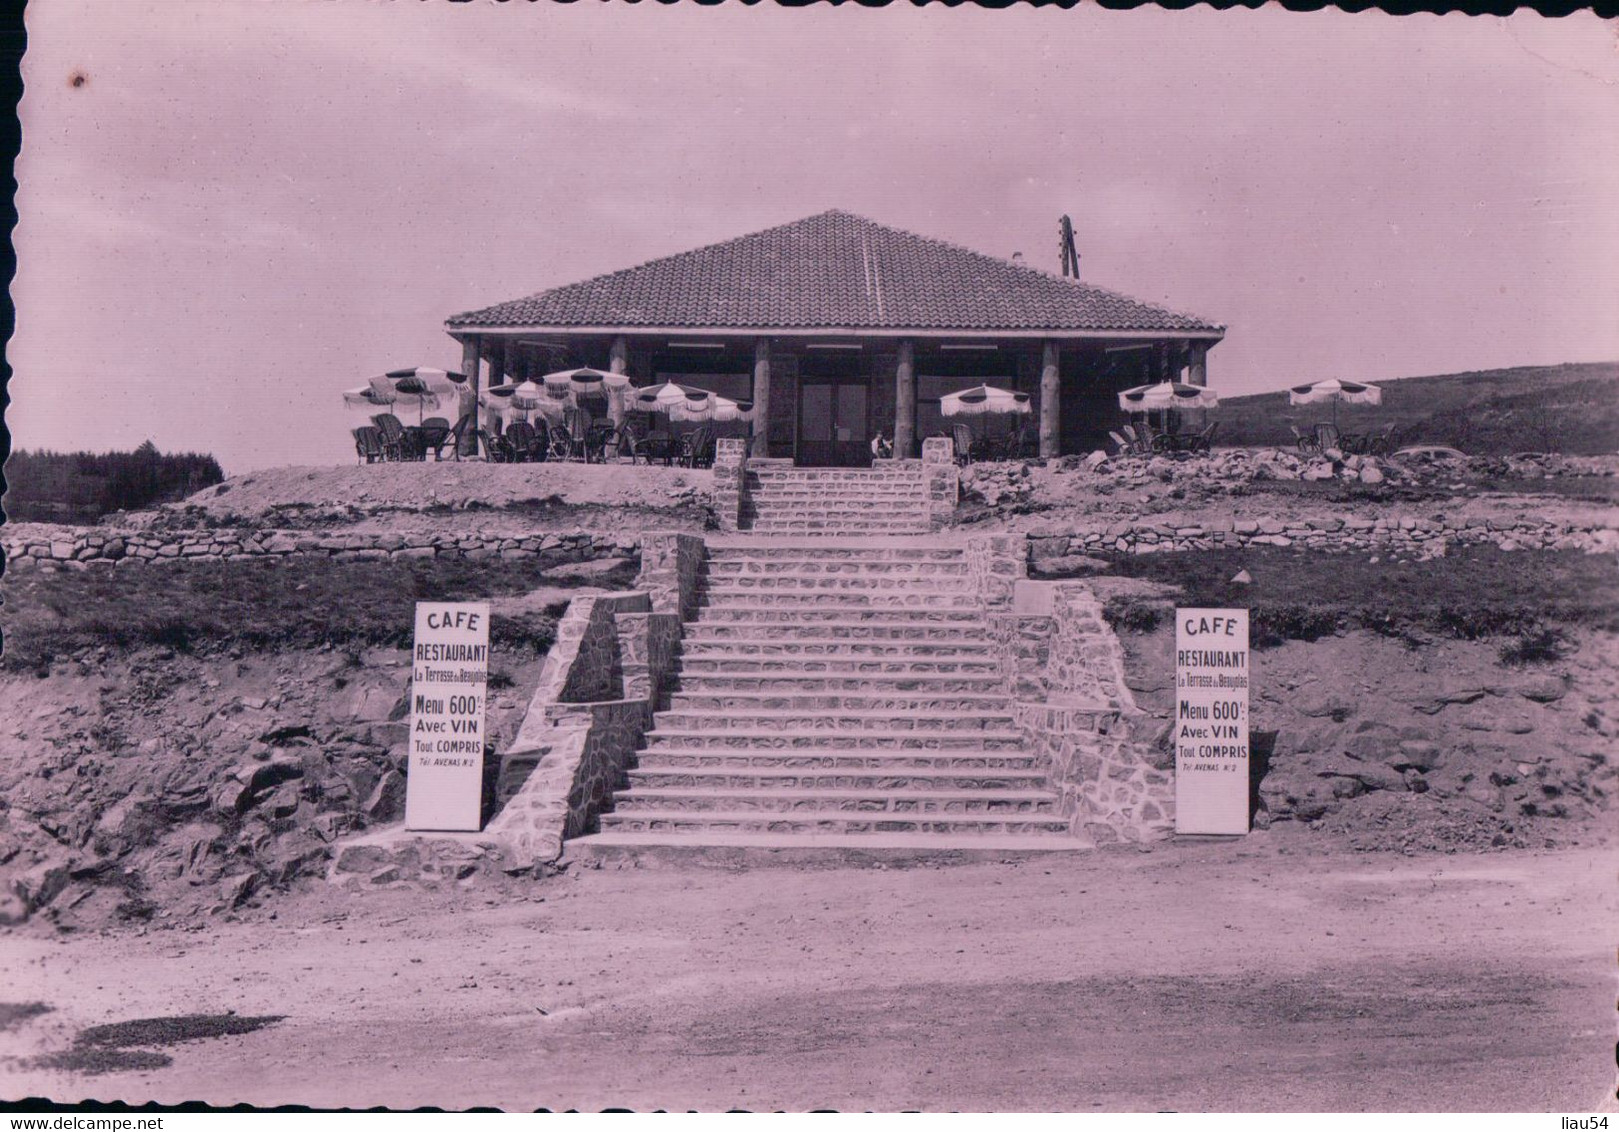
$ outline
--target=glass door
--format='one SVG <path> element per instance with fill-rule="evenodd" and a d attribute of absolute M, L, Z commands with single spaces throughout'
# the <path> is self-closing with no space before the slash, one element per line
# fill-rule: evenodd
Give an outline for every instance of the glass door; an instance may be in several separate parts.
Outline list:
<path fill-rule="evenodd" d="M 796 463 L 805 466 L 829 466 L 860 467 L 869 466 L 871 459 L 867 397 L 868 391 L 864 376 L 846 378 L 804 377 L 800 381 L 799 432 Z"/>

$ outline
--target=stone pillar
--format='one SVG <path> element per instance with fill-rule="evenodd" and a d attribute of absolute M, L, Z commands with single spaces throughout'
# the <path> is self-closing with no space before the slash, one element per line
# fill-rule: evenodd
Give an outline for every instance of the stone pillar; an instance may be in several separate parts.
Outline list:
<path fill-rule="evenodd" d="M 1207 362 L 1208 342 L 1193 342 L 1190 347 L 1190 357 L 1188 375 L 1188 383 L 1197 386 L 1207 386 Z"/>
<path fill-rule="evenodd" d="M 959 500 L 959 469 L 956 463 L 953 445 L 950 437 L 929 437 L 922 441 L 922 458 L 924 481 L 928 497 L 930 524 L 936 528 L 947 522 Z"/>
<path fill-rule="evenodd" d="M 906 339 L 899 343 L 896 368 L 895 403 L 895 416 L 893 436 L 893 452 L 896 459 L 911 458 L 915 450 L 916 432 L 916 394 L 914 344 L 912 340 Z"/>
<path fill-rule="evenodd" d="M 748 445 L 741 437 L 727 437 L 716 440 L 716 454 L 712 469 L 716 517 L 721 531 L 738 531 L 746 493 L 745 477 Z"/>
<path fill-rule="evenodd" d="M 1060 375 L 1058 345 L 1055 341 L 1047 340 L 1042 343 L 1042 362 L 1038 432 L 1040 457 L 1047 459 L 1060 456 Z"/>
<path fill-rule="evenodd" d="M 474 424 L 482 425 L 482 408 L 479 403 L 480 385 L 480 367 L 479 338 L 475 335 L 462 336 L 463 353 L 462 370 L 467 377 L 472 397 L 472 410 Z M 458 460 L 461 454 L 461 445 L 457 442 L 455 455 Z M 475 454 L 478 446 L 475 441 L 470 447 Z"/>
<path fill-rule="evenodd" d="M 771 351 L 769 338 L 758 338 L 754 344 L 754 364 L 752 389 L 754 406 L 750 428 L 752 435 L 752 456 L 762 458 L 769 457 L 769 441 L 771 366 Z"/>

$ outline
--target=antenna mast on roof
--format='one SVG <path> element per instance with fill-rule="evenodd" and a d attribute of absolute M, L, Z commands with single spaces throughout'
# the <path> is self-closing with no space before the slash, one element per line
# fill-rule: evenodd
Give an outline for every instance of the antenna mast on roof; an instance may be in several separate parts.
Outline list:
<path fill-rule="evenodd" d="M 1079 257 L 1076 249 L 1072 224 L 1069 216 L 1065 214 L 1059 220 L 1059 249 L 1062 265 L 1062 276 L 1074 278 L 1077 282 L 1079 276 Z"/>

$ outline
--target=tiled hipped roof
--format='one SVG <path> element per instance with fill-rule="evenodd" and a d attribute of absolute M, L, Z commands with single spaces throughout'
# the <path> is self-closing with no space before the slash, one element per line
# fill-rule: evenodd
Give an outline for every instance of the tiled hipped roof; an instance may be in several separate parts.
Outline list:
<path fill-rule="evenodd" d="M 1134 331 L 1222 331 L 1214 324 L 1085 284 L 889 227 L 835 209 L 785 225 L 450 318 L 449 329 L 538 326 L 799 329 Z"/>

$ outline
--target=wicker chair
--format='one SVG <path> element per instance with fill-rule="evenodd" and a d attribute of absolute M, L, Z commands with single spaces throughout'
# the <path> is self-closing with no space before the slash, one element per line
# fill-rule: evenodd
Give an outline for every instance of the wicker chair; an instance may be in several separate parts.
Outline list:
<path fill-rule="evenodd" d="M 363 463 L 369 464 L 386 460 L 386 454 L 380 430 L 374 426 L 362 426 L 351 430 L 355 441 L 357 456 Z"/>

